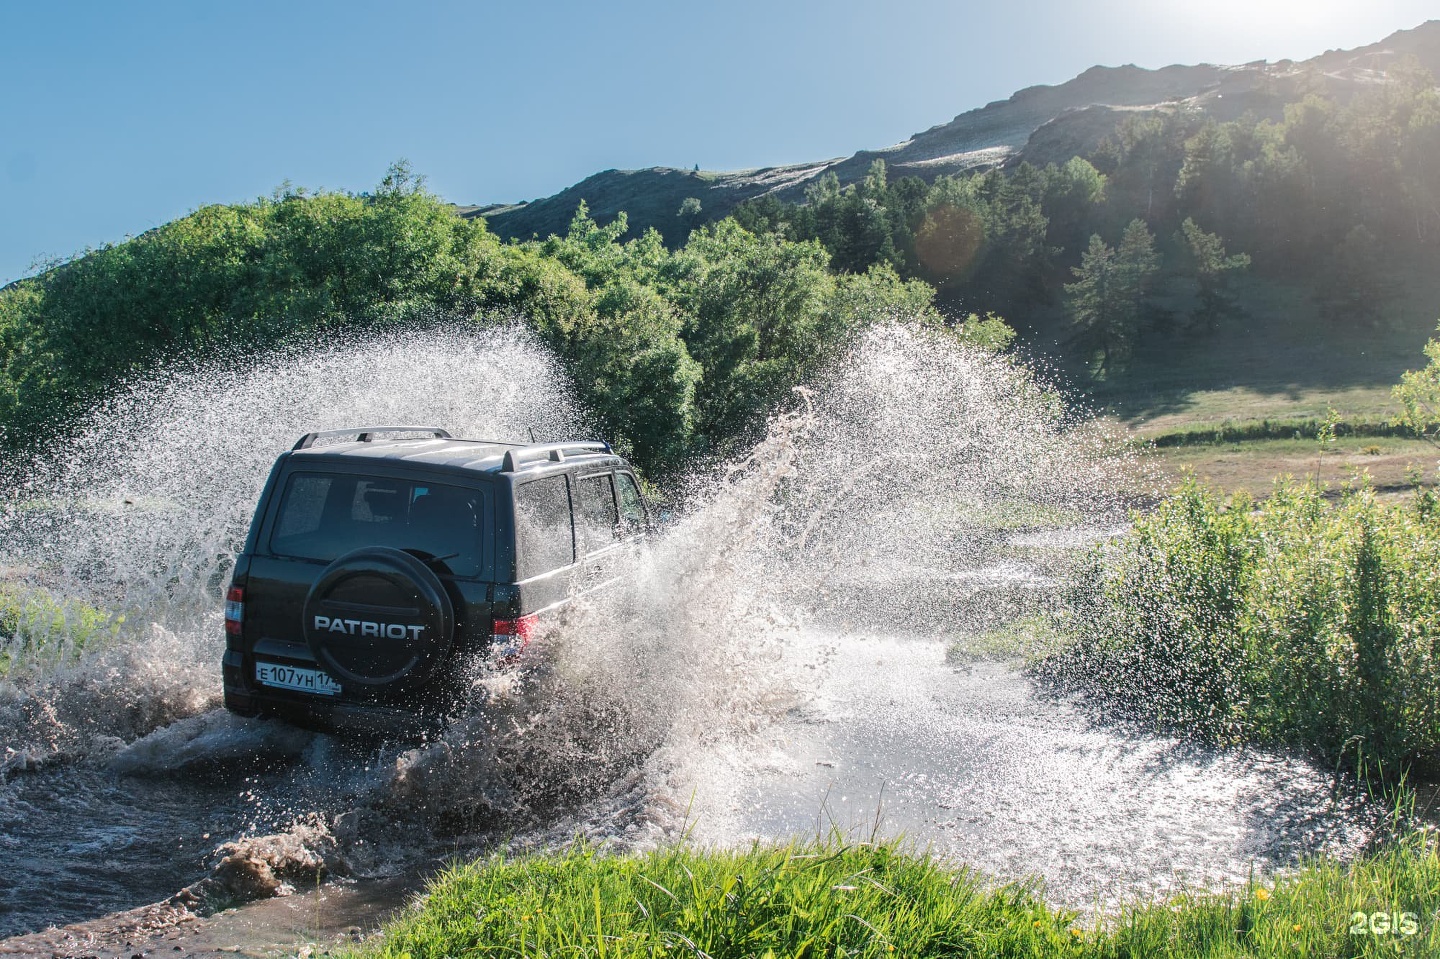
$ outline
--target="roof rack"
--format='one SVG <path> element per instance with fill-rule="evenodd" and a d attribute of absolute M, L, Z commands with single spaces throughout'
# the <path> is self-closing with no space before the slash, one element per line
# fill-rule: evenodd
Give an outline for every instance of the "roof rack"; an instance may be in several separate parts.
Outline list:
<path fill-rule="evenodd" d="M 575 441 L 557 443 L 529 445 L 505 451 L 501 472 L 514 472 L 526 461 L 542 459 L 549 462 L 564 462 L 567 455 L 602 452 L 607 454 L 613 452 L 609 444 L 601 441 Z"/>
<path fill-rule="evenodd" d="M 368 427 L 322 431 L 307 433 L 298 440 L 291 449 L 296 451 L 311 448 L 317 439 L 356 435 L 358 442 L 370 442 L 375 434 L 390 433 L 422 433 L 429 434 L 439 439 L 448 439 L 452 438 L 448 431 L 435 427 L 401 426 L 391 426 L 387 427 Z"/>

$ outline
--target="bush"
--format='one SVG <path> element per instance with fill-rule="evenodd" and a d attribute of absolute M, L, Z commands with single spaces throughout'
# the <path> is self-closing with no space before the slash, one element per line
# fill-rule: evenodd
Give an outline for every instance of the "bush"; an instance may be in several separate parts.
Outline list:
<path fill-rule="evenodd" d="M 1066 687 L 1090 691 L 1102 701 L 1163 728 L 1220 742 L 1255 741 L 1312 745 L 1337 760 L 1350 749 L 1394 774 L 1410 761 L 1440 751 L 1440 512 L 1433 494 L 1423 492 L 1409 505 L 1382 505 L 1367 488 L 1345 489 L 1333 505 L 1318 485 L 1278 482 L 1273 496 L 1258 507 L 1241 495 L 1230 502 L 1190 480 L 1150 515 L 1136 516 L 1131 533 L 1094 556 L 1092 574 L 1079 576 L 1059 625 L 1071 644 L 1036 667 L 1039 675 Z"/>
<path fill-rule="evenodd" d="M 1162 434 L 1145 437 L 1146 441 L 1158 448 L 1187 447 L 1270 439 L 1317 439 L 1328 435 L 1333 438 L 1356 437 L 1412 437 L 1416 433 L 1410 426 L 1400 423 L 1330 420 L 1311 417 L 1252 421 L 1190 424 Z"/>

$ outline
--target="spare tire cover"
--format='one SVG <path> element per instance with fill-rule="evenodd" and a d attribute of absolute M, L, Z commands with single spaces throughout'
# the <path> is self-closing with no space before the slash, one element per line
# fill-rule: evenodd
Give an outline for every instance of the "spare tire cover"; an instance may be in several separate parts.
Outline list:
<path fill-rule="evenodd" d="M 342 683 L 356 686 L 406 688 L 422 683 L 452 648 L 455 623 L 454 607 L 437 575 L 423 562 L 407 552 L 387 547 L 365 547 L 340 556 L 323 571 L 306 598 L 303 614 L 304 636 L 318 663 Z"/>

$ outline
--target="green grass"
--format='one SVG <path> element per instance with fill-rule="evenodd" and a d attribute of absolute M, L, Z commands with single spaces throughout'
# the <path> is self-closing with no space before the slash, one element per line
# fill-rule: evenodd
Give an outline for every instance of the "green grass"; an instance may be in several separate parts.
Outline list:
<path fill-rule="evenodd" d="M 1152 332 L 1143 336 L 1127 368 L 1101 381 L 1090 380 L 1077 368 L 1068 369 L 1074 385 L 1100 410 L 1141 436 L 1164 444 L 1200 441 L 1221 431 L 1225 440 L 1292 436 L 1297 428 L 1307 436 L 1334 411 L 1343 422 L 1371 435 L 1390 435 L 1392 422 L 1399 409 L 1390 392 L 1405 371 L 1424 366 L 1422 350 L 1440 320 L 1440 271 L 1419 256 L 1390 264 L 1387 286 L 1393 293 L 1379 325 L 1347 325 L 1327 320 L 1320 315 L 1310 288 L 1255 274 L 1239 277 L 1235 288 L 1244 315 L 1224 322 L 1214 333 Z M 1062 342 L 1071 334 L 1059 307 L 1039 315 L 1033 338 L 1036 347 Z M 1190 306 L 1183 298 L 1167 305 L 1183 314 Z"/>
<path fill-rule="evenodd" d="M 115 637 L 124 622 L 124 616 L 109 613 L 74 599 L 58 597 L 43 588 L 12 583 L 0 583 L 0 678 L 22 664 L 49 662 L 77 654 L 86 648 Z"/>
<path fill-rule="evenodd" d="M 1381 445 L 1401 459 L 1366 463 L 1377 487 L 1401 487 L 1411 466 L 1417 465 L 1433 480 L 1438 452 L 1413 440 L 1394 422 L 1400 410 L 1391 393 L 1404 372 L 1425 366 L 1423 348 L 1440 319 L 1440 274 L 1432 263 L 1418 256 L 1390 263 L 1386 286 L 1392 292 L 1379 325 L 1345 325 L 1321 317 L 1311 289 L 1253 273 L 1237 278 L 1236 292 L 1244 314 L 1226 321 L 1214 333 L 1154 332 L 1144 334 L 1127 368 L 1102 380 L 1093 380 L 1073 361 L 1059 360 L 1074 390 L 1087 398 L 1094 410 L 1159 448 L 1161 465 L 1177 478 L 1185 467 L 1223 487 L 1263 495 L 1277 476 L 1310 474 L 1291 449 L 1268 444 L 1295 439 L 1312 440 L 1326 420 L 1337 418 L 1339 439 L 1364 439 L 1355 449 Z M 1035 311 L 1032 347 L 1054 355 L 1071 334 L 1061 307 Z M 1332 483 L 1347 479 L 1352 464 L 1338 465 L 1334 471 L 1321 470 L 1321 479 Z M 1165 303 L 1183 319 L 1191 304 L 1184 296 Z"/>
<path fill-rule="evenodd" d="M 1127 371 L 1090 387 L 1094 401 L 1142 435 L 1160 435 L 1192 427 L 1272 421 L 1324 419 L 1333 407 L 1346 422 L 1389 423 L 1397 409 L 1389 392 L 1404 371 L 1424 366 L 1423 347 L 1440 318 L 1440 272 L 1419 257 L 1393 263 L 1387 285 L 1395 295 L 1384 307 L 1384 319 L 1378 326 L 1338 324 L 1319 316 L 1311 289 L 1256 275 L 1241 277 L 1236 289 L 1246 315 L 1226 322 L 1213 334 L 1152 334 L 1143 339 Z"/>
<path fill-rule="evenodd" d="M 1279 878 L 1259 879 L 1225 892 L 1185 894 L 1160 903 L 1131 905 L 1105 920 L 1083 919 L 1045 903 L 1035 882 L 997 885 L 969 869 L 949 867 L 895 843 L 847 843 L 837 838 L 730 850 L 675 846 L 636 856 L 615 856 L 582 846 L 550 856 L 494 858 L 451 868 L 436 879 L 418 910 L 394 923 L 356 955 L 400 959 L 479 956 L 674 957 L 1036 957 L 1322 957 L 1436 955 L 1440 945 L 1440 865 L 1434 835 L 1420 832 L 1352 863 L 1320 859 Z M 1372 934 L 1367 917 L 1378 912 L 1415 915 L 1414 933 Z M 1367 914 L 1366 932 L 1352 933 L 1355 913 Z"/>
<path fill-rule="evenodd" d="M 1232 492 L 1243 491 L 1258 499 L 1270 496 L 1276 479 L 1287 475 L 1299 479 L 1316 479 L 1335 488 L 1366 475 L 1370 485 L 1380 491 L 1406 490 L 1414 485 L 1433 485 L 1436 481 L 1440 450 L 1434 443 L 1414 438 L 1352 436 L 1340 438 L 1324 447 L 1314 439 L 1256 439 L 1218 443 L 1179 444 L 1158 448 L 1153 453 L 1155 461 L 1177 485 L 1189 474 L 1210 485 Z"/>

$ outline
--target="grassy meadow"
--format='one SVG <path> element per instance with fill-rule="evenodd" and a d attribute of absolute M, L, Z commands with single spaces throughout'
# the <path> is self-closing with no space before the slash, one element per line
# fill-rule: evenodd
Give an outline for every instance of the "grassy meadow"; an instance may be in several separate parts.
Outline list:
<path fill-rule="evenodd" d="M 1156 449 L 1155 456 L 1172 483 L 1190 474 L 1204 483 L 1229 491 L 1243 491 L 1255 498 L 1268 496 L 1276 478 L 1287 476 L 1302 480 L 1317 479 L 1332 488 L 1364 477 L 1375 490 L 1388 493 L 1408 490 L 1417 478 L 1423 485 L 1434 485 L 1440 450 L 1428 441 L 1393 437 L 1381 438 L 1363 437 L 1339 440 L 1324 448 L 1314 439 L 1264 440 L 1189 445 Z"/>
<path fill-rule="evenodd" d="M 1433 486 L 1440 449 L 1414 437 L 1394 422 L 1399 410 L 1391 391 L 1404 372 L 1425 365 L 1422 349 L 1440 321 L 1440 271 L 1418 257 L 1389 264 L 1385 284 L 1394 292 L 1379 325 L 1339 326 L 1320 317 L 1311 288 L 1253 276 L 1240 277 L 1234 285 L 1245 314 L 1223 322 L 1216 333 L 1203 336 L 1155 335 L 1141 342 L 1129 367 L 1104 381 L 1090 381 L 1087 392 L 1095 408 L 1145 441 L 1154 442 L 1159 465 L 1176 483 L 1187 473 L 1221 489 L 1265 496 L 1278 476 L 1315 477 L 1334 486 L 1367 472 L 1371 485 L 1380 490 L 1408 489 L 1416 478 Z M 1334 419 L 1338 436 L 1322 453 L 1315 439 L 1317 428 Z M 1184 300 L 1166 304 L 1183 312 Z"/>
<path fill-rule="evenodd" d="M 124 621 L 124 616 L 105 612 L 75 599 L 57 596 L 39 587 L 6 582 L 4 569 L 0 569 L 0 680 L 22 664 L 47 663 L 77 655 L 81 650 L 114 638 Z"/>
<path fill-rule="evenodd" d="M 1187 425 L 1270 419 L 1324 418 L 1332 407 L 1345 419 L 1380 423 L 1395 413 L 1389 390 L 1404 371 L 1423 365 L 1422 349 L 1440 321 L 1440 274 L 1427 250 L 1387 267 L 1383 285 L 1394 292 L 1378 323 L 1360 322 L 1350 326 L 1322 317 L 1310 282 L 1292 284 L 1266 276 L 1246 275 L 1233 280 L 1242 315 L 1222 321 L 1216 333 L 1157 335 L 1142 339 L 1128 368 L 1094 387 L 1096 402 L 1144 435 L 1159 435 Z M 1162 306 L 1184 310 L 1185 301 L 1162 301 Z"/>

